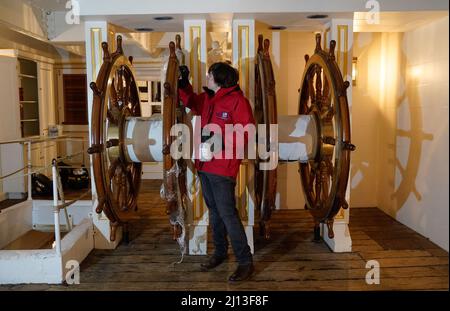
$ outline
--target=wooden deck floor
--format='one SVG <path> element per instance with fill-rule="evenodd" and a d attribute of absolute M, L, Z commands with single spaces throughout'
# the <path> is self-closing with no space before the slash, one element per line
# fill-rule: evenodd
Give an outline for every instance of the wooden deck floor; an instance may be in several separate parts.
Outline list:
<path fill-rule="evenodd" d="M 167 218 L 164 212 L 163 203 L 159 197 L 159 182 L 146 181 L 141 188 L 140 200 L 141 218 L 131 229 L 131 242 L 127 245 L 122 244 L 115 250 L 94 250 L 81 265 L 81 284 L 68 286 L 58 285 L 15 285 L 0 287 L 4 290 L 187 290 L 391 290 L 448 290 L 448 253 L 415 232 L 392 219 L 376 208 L 351 208 L 350 227 L 354 250 L 350 253 L 332 253 L 325 244 L 312 242 L 312 222 L 309 213 L 303 210 L 284 210 L 275 212 L 273 216 L 272 239 L 268 242 L 258 236 L 255 227 L 255 263 L 256 271 L 251 280 L 240 284 L 228 284 L 227 279 L 237 265 L 233 258 L 212 272 L 201 272 L 198 265 L 205 260 L 205 256 L 186 256 L 182 264 L 170 265 L 180 259 L 178 245 L 172 241 Z M 370 270 L 365 267 L 368 260 L 377 260 L 381 266 L 380 285 L 367 285 L 365 281 L 366 273 Z"/>

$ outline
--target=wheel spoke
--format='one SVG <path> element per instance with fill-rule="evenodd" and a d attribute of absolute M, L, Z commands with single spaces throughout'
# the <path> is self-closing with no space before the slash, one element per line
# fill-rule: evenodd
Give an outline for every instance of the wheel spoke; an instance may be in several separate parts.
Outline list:
<path fill-rule="evenodd" d="M 129 198 L 127 178 L 126 175 L 126 171 L 122 171 L 124 170 L 122 169 L 121 179 L 121 183 L 122 195 L 120 208 L 121 206 L 122 210 L 127 210 L 129 206 L 128 205 L 128 198 Z"/>
<path fill-rule="evenodd" d="M 315 71 L 316 75 L 315 93 L 315 97 L 316 101 L 315 103 L 319 111 L 321 110 L 322 94 L 322 69 L 321 67 L 317 65 Z"/>
<path fill-rule="evenodd" d="M 330 96 L 329 91 L 329 82 L 327 77 L 325 75 L 324 77 L 324 86 L 322 96 L 323 99 L 327 99 L 326 100 L 326 101 L 324 100 L 324 103 L 327 103 L 329 99 Z"/>
<path fill-rule="evenodd" d="M 310 107 L 315 104 L 316 99 L 316 95 L 313 82 L 315 80 L 313 79 L 315 70 L 312 70 L 310 74 L 310 78 L 308 80 L 308 89 L 310 100 Z"/>
<path fill-rule="evenodd" d="M 326 165 L 325 161 L 321 161 L 320 166 L 320 178 L 321 189 L 320 200 L 322 204 L 326 202 L 328 198 L 328 182 L 329 174 L 328 176 L 327 163 Z"/>
<path fill-rule="evenodd" d="M 130 167 L 126 172 L 126 176 L 129 186 L 130 184 L 130 188 L 129 188 L 131 193 L 134 194 L 135 194 L 134 191 L 134 180 L 133 175 L 131 170 L 132 168 Z"/>
<path fill-rule="evenodd" d="M 116 88 L 116 79 L 114 78 L 113 77 L 110 89 L 110 97 L 112 100 L 114 104 L 116 104 L 118 100 Z"/>
<path fill-rule="evenodd" d="M 109 122 L 115 125 L 118 125 L 118 121 L 117 117 L 115 117 L 112 111 L 113 110 L 108 109 L 107 112 L 107 118 Z"/>
<path fill-rule="evenodd" d="M 117 167 L 120 163 L 119 159 L 115 159 L 110 165 L 109 169 L 108 170 L 108 176 L 110 180 L 112 180 L 115 174 L 116 170 Z"/>

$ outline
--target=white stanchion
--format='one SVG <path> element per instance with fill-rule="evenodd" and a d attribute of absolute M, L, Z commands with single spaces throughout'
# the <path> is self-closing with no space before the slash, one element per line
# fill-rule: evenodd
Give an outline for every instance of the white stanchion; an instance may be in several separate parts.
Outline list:
<path fill-rule="evenodd" d="M 58 200 L 57 171 L 56 161 L 57 160 L 53 159 L 52 164 L 52 168 L 53 190 L 53 198 L 54 214 L 55 236 L 55 250 L 57 255 L 61 255 L 61 241 L 60 222 L 59 213 Z"/>
<path fill-rule="evenodd" d="M 32 164 L 31 145 L 31 141 L 28 141 L 27 144 L 27 174 L 28 172 L 27 180 L 28 192 L 27 196 L 27 200 L 32 200 L 32 176 L 31 172 L 32 168 Z"/>

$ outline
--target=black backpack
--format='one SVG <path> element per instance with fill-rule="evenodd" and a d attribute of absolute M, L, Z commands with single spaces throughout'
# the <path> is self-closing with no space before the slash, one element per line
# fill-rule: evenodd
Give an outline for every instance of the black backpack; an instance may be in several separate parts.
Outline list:
<path fill-rule="evenodd" d="M 37 174 L 35 173 L 36 174 L 32 174 L 32 195 L 52 195 L 53 193 L 53 187 L 51 179 L 46 176 L 46 175 L 38 173 Z"/>

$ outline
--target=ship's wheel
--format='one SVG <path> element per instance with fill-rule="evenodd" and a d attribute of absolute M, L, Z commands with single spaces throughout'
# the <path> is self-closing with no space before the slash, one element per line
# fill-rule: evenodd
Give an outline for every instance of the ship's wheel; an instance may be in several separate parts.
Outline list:
<path fill-rule="evenodd" d="M 277 124 L 277 106 L 275 88 L 275 81 L 269 51 L 270 42 L 267 38 L 263 43 L 263 35 L 258 35 L 258 49 L 255 67 L 255 110 L 254 114 L 257 125 L 264 125 L 265 135 L 258 134 L 258 137 L 265 136 L 264 146 L 268 153 L 271 145 L 270 124 Z M 260 169 L 261 162 L 266 162 L 258 156 L 255 162 L 255 207 L 259 214 L 260 234 L 264 236 L 268 240 L 270 237 L 270 220 L 272 212 L 275 208 L 275 203 L 277 183 L 277 169 L 265 170 Z"/>
<path fill-rule="evenodd" d="M 124 56 L 122 48 L 122 37 L 117 36 L 117 50 L 110 55 L 107 42 L 102 42 L 103 56 L 103 63 L 98 74 L 96 82 L 92 82 L 90 86 L 94 94 L 92 111 L 91 136 L 91 145 L 88 151 L 92 156 L 93 172 L 98 200 L 97 213 L 104 212 L 111 223 L 111 241 L 115 240 L 116 228 L 120 225 L 125 225 L 134 216 L 131 212 L 137 210 L 137 197 L 140 185 L 142 164 L 127 161 L 124 152 L 123 143 L 125 134 L 123 129 L 125 121 L 128 117 L 136 117 L 141 116 L 139 94 L 131 64 L 132 58 L 128 59 Z"/>
<path fill-rule="evenodd" d="M 185 113 L 178 100 L 177 87 L 179 72 L 174 42 L 170 42 L 169 47 L 170 52 L 164 85 L 163 116 L 141 117 L 139 93 L 131 63 L 132 58 L 128 59 L 123 55 L 122 46 L 122 37 L 117 36 L 117 49 L 113 54 L 109 53 L 107 43 L 102 43 L 103 53 L 103 63 L 98 75 L 97 81 L 90 84 L 94 94 L 91 125 L 91 145 L 88 151 L 92 156 L 93 170 L 95 185 L 98 198 L 98 205 L 96 209 L 98 213 L 104 212 L 111 224 L 111 241 L 115 240 L 117 227 L 122 224 L 124 231 L 124 239 L 128 241 L 128 234 L 127 225 L 130 220 L 137 217 L 137 199 L 141 177 L 142 162 L 163 162 L 163 197 L 167 203 L 166 213 L 170 215 L 175 240 L 181 236 L 183 201 L 186 196 L 185 176 L 186 166 L 183 159 L 174 160 L 170 153 L 170 147 L 175 138 L 171 134 L 171 129 L 175 123 L 185 123 Z M 153 147 L 160 144 L 161 148 L 157 150 Z M 181 38 L 176 36 L 178 46 Z"/>
<path fill-rule="evenodd" d="M 348 180 L 350 164 L 350 152 L 356 149 L 351 143 L 350 130 L 350 118 L 346 91 L 349 86 L 349 82 L 343 80 L 341 73 L 335 59 L 334 51 L 336 43 L 333 39 L 330 43 L 330 51 L 321 50 L 321 37 L 319 33 L 316 37 L 316 45 L 315 52 L 311 57 L 305 56 L 306 64 L 301 83 L 299 106 L 299 115 L 311 115 L 315 120 L 318 129 L 317 138 L 317 154 L 306 163 L 300 163 L 300 173 L 302 186 L 307 208 L 313 216 L 315 223 L 315 230 L 317 231 L 320 223 L 326 223 L 328 227 L 329 237 L 333 238 L 333 222 L 334 218 L 341 208 L 349 208 L 345 198 Z"/>

